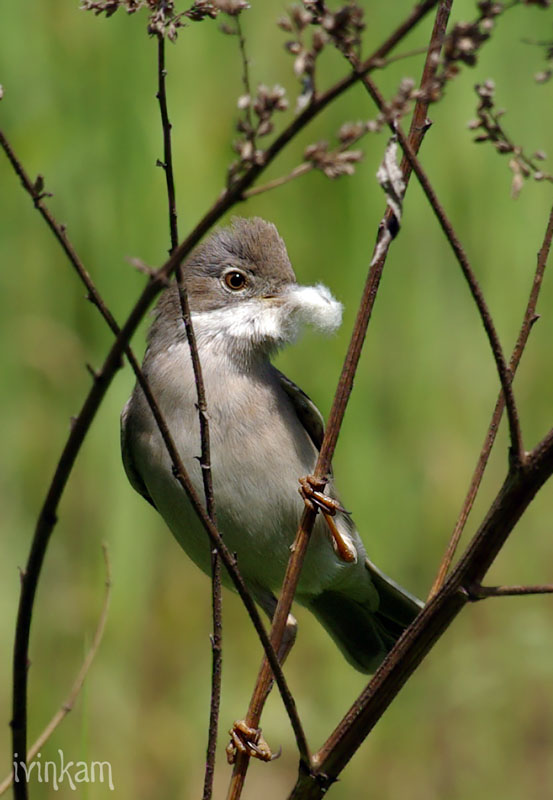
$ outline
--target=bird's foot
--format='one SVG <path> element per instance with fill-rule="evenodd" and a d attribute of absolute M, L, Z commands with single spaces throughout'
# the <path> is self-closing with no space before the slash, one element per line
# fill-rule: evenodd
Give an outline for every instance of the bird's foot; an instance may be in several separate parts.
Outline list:
<path fill-rule="evenodd" d="M 274 760 L 280 756 L 280 750 L 274 755 L 263 737 L 261 729 L 249 727 L 243 719 L 235 722 L 229 732 L 231 740 L 226 749 L 227 760 L 229 764 L 234 764 L 239 753 L 268 762 Z"/>
<path fill-rule="evenodd" d="M 333 519 L 337 512 L 348 514 L 347 510 L 342 507 L 338 501 L 324 494 L 323 491 L 326 480 L 322 480 L 310 475 L 299 479 L 300 487 L 299 491 L 306 505 L 314 511 L 320 510 L 324 518 L 331 535 L 331 540 L 335 551 L 342 561 L 349 563 L 357 561 L 357 552 L 349 537 L 345 537 L 338 529 Z"/>

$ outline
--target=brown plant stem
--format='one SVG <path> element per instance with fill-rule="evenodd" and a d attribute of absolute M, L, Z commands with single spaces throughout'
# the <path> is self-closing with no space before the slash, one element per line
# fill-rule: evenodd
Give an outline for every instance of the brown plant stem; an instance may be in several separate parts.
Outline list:
<path fill-rule="evenodd" d="M 103 637 L 108 616 L 111 592 L 111 572 L 107 546 L 103 543 L 102 548 L 106 572 L 104 600 L 92 642 L 69 694 L 59 709 L 29 749 L 26 758 L 26 763 L 30 762 L 50 738 L 56 729 L 73 708 L 98 650 Z M 4 794 L 13 783 L 14 776 L 13 771 L 0 784 L 0 796 Z"/>
<path fill-rule="evenodd" d="M 477 308 L 490 344 L 505 401 L 508 419 L 511 444 L 510 457 L 515 467 L 523 465 L 526 456 L 523 444 L 518 412 L 511 383 L 512 378 L 491 314 L 466 254 L 428 178 L 400 126 L 390 119 L 385 101 L 369 75 L 359 76 L 368 92 L 381 112 L 388 115 L 388 124 L 397 137 L 407 160 L 414 171 L 462 270 Z"/>
<path fill-rule="evenodd" d="M 242 66 L 242 82 L 245 93 L 249 98 L 249 100 L 244 111 L 248 127 L 248 131 L 247 135 L 252 144 L 254 152 L 256 147 L 256 137 L 251 108 L 253 99 L 252 95 L 249 71 L 249 63 L 246 50 L 246 43 L 242 28 L 240 16 L 238 13 L 235 17 L 236 34 L 238 39 L 240 55 Z"/>
<path fill-rule="evenodd" d="M 393 213 L 387 208 L 380 226 L 358 313 L 331 409 L 322 445 L 314 472 L 315 478 L 321 479 L 321 489 L 324 489 L 324 480 L 329 472 L 332 458 L 351 391 L 364 340 L 374 305 L 389 247 L 398 229 L 399 219 L 393 225 Z M 277 651 L 280 646 L 300 575 L 302 565 L 316 517 L 316 511 L 306 505 L 300 523 L 287 567 L 280 596 L 272 622 L 271 641 Z M 447 25 L 452 0 L 442 0 L 439 6 L 431 37 L 421 83 L 423 88 L 435 73 L 437 66 L 435 55 L 441 46 Z M 246 716 L 246 725 L 257 729 L 271 679 L 269 666 L 264 658 Z M 418 151 L 428 126 L 420 121 L 426 119 L 428 102 L 421 98 L 417 102 L 411 125 L 410 136 L 414 152 Z M 226 800 L 239 800 L 249 764 L 248 754 L 238 753 Z M 410 168 L 405 161 L 402 170 L 406 188 L 409 180 Z M 304 761 L 300 763 L 300 772 L 310 773 L 310 765 Z"/>
<path fill-rule="evenodd" d="M 166 88 L 165 43 L 165 37 L 161 34 L 157 34 L 157 67 L 158 87 L 156 95 L 159 104 L 163 136 L 164 159 L 162 163 L 158 160 L 157 165 L 163 169 L 166 177 L 166 182 L 168 203 L 170 238 L 171 246 L 169 250 L 170 256 L 178 246 L 178 223 L 172 153 L 172 143 L 171 134 L 172 126 L 169 119 Z"/>
<path fill-rule="evenodd" d="M 464 501 L 449 542 L 430 592 L 429 599 L 437 593 L 443 584 L 452 562 L 464 529 L 476 497 L 494 444 L 504 408 L 504 394 L 500 391 L 482 448 Z M 519 335 L 511 356 L 509 364 L 509 369 L 513 379 L 519 364 L 531 331 L 534 324 L 537 320 L 536 309 L 545 269 L 551 246 L 553 235 L 553 206 L 550 212 L 542 245 L 537 255 L 537 264 L 529 297 Z"/>
<path fill-rule="evenodd" d="M 260 186 L 255 186 L 243 193 L 243 199 L 247 199 L 283 185 L 313 170 L 315 165 L 312 163 L 302 163 L 296 167 L 288 174 L 274 179 Z"/>
<path fill-rule="evenodd" d="M 222 662 L 222 600 L 221 567 L 217 551 L 213 548 L 211 556 L 211 578 L 212 622 L 213 632 L 211 637 L 212 663 L 211 691 L 207 749 L 202 800 L 208 800 L 212 797 L 221 694 Z M 181 263 L 176 266 L 176 279 L 178 288 L 181 313 L 187 336 L 195 380 L 200 430 L 201 450 L 200 460 L 206 509 L 212 524 L 217 527 L 211 468 L 209 424 L 205 388 L 199 355 L 190 312 L 188 297 L 184 283 Z M 158 33 L 158 85 L 157 98 L 159 102 L 164 144 L 164 160 L 162 165 L 166 177 L 171 243 L 169 255 L 178 247 L 178 224 L 172 153 L 171 124 L 169 119 L 166 88 L 165 37 Z"/>
<path fill-rule="evenodd" d="M 492 597 L 521 596 L 553 593 L 553 584 L 544 584 L 540 585 L 527 585 L 495 586 L 473 586 L 468 589 L 470 601 L 478 601 Z"/>
<path fill-rule="evenodd" d="M 314 756 L 312 773 L 301 772 L 289 800 L 320 800 L 397 695 L 402 687 L 456 616 L 471 598 L 471 587 L 479 585 L 516 524 L 538 491 L 553 473 L 553 429 L 535 449 L 528 454 L 524 466 L 515 470 L 512 465 L 506 478 L 487 514 L 464 554 L 437 595 L 427 604 L 413 623 L 403 634 L 366 687 L 326 742 Z"/>
<path fill-rule="evenodd" d="M 129 354 L 128 344 L 153 299 L 164 287 L 168 278 L 203 236 L 242 195 L 295 135 L 330 103 L 359 79 L 353 71 L 318 97 L 286 127 L 266 151 L 263 164 L 252 165 L 230 188 L 225 190 L 163 265 L 152 274 L 121 329 L 111 326 L 116 338 L 82 406 L 63 449 L 46 494 L 37 522 L 26 567 L 22 574 L 22 585 L 17 617 L 13 661 L 13 714 L 11 723 L 13 752 L 27 753 L 27 669 L 30 633 L 36 591 L 50 538 L 56 523 L 58 505 L 85 437 L 110 384 L 120 366 L 123 353 Z M 409 15 L 364 64 L 367 70 L 374 68 L 374 61 L 387 55 L 424 17 L 436 4 L 438 0 L 427 0 L 415 6 Z M 245 587 L 241 585 L 239 590 L 269 657 L 280 691 L 284 686 L 284 680 L 256 609 Z M 202 504 L 191 501 L 221 555 L 225 552 L 224 544 L 217 539 L 217 532 L 203 512 Z M 223 560 L 235 584 L 241 584 L 231 554 L 227 552 Z M 62 226 L 50 226 L 75 267 L 77 263 L 65 244 Z M 20 782 L 15 789 L 16 800 L 27 800 L 27 783 Z M 1 135 L 0 142 L 17 173 L 22 176 L 11 157 L 5 137 Z M 30 184 L 35 205 L 41 201 L 41 192 Z M 136 361 L 130 361 L 138 380 L 141 373 Z M 110 311 L 97 305 L 107 320 Z M 184 473 L 176 466 L 176 470 L 184 482 Z M 49 226 L 50 216 L 41 211 Z M 93 297 L 95 303 L 101 299 Z"/>

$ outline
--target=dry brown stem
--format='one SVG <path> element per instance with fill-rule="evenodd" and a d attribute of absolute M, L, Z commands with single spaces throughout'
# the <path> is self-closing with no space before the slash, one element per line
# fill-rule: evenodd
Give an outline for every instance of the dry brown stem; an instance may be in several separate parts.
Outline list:
<path fill-rule="evenodd" d="M 222 663 L 222 592 L 220 559 L 215 548 L 211 558 L 212 606 L 212 675 L 207 749 L 202 800 L 208 800 L 212 797 L 221 693 Z M 217 526 L 211 467 L 209 421 L 205 389 L 199 355 L 186 290 L 180 263 L 175 270 L 178 288 L 181 313 L 187 336 L 196 386 L 201 446 L 200 463 L 202 474 L 206 511 L 213 525 Z M 164 160 L 162 164 L 166 177 L 171 245 L 169 255 L 178 247 L 178 223 L 172 154 L 171 125 L 169 118 L 166 91 L 165 40 L 164 35 L 158 34 L 158 88 L 157 97 L 159 102 L 164 144 Z"/>

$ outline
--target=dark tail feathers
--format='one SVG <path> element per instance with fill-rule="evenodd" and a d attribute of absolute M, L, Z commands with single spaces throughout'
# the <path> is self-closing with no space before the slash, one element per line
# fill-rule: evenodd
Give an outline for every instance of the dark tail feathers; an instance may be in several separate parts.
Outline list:
<path fill-rule="evenodd" d="M 326 591 L 309 602 L 310 609 L 327 630 L 347 659 L 355 668 L 364 673 L 373 673 L 402 633 L 411 623 L 424 605 L 412 595 L 385 575 L 367 559 L 366 564 L 372 582 L 378 592 L 380 600 L 378 610 L 371 611 L 369 606 L 338 592 Z"/>

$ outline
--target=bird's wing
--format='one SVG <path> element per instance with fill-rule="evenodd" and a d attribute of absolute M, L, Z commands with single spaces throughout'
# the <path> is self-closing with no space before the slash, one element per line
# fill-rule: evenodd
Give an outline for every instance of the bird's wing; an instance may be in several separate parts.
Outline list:
<path fill-rule="evenodd" d="M 286 393 L 291 401 L 299 421 L 301 422 L 317 450 L 320 450 L 324 434 L 324 420 L 319 410 L 307 395 L 296 384 L 275 368 L 276 374 L 282 388 Z"/>
<path fill-rule="evenodd" d="M 124 468 L 131 486 L 151 504 L 155 508 L 155 504 L 148 492 L 143 480 L 134 462 L 130 445 L 130 440 L 129 429 L 130 425 L 129 420 L 129 414 L 132 401 L 132 396 L 123 409 L 121 416 L 121 439 L 122 457 Z"/>
<path fill-rule="evenodd" d="M 424 605 L 421 601 L 385 574 L 372 562 L 366 557 L 365 564 L 373 584 L 379 593 L 380 601 L 378 612 L 381 622 L 384 622 L 389 633 L 393 630 L 393 626 L 398 627 L 394 640 L 399 636 L 403 629 L 409 625 L 422 609 Z"/>

